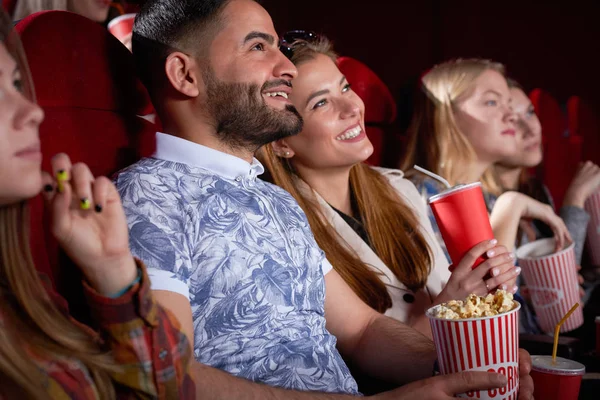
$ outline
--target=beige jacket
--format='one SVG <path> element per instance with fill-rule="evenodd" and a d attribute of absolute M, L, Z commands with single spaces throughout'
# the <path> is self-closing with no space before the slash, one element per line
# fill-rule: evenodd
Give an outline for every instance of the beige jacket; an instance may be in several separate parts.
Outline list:
<path fill-rule="evenodd" d="M 386 177 L 397 192 L 414 211 L 420 223 L 421 229 L 433 253 L 433 265 L 425 288 L 415 293 L 406 288 L 393 274 L 383 262 L 361 238 L 344 220 L 318 193 L 314 192 L 322 208 L 324 215 L 344 240 L 346 245 L 355 251 L 362 261 L 380 274 L 382 281 L 386 284 L 393 303 L 392 307 L 384 314 L 412 326 L 415 319 L 421 316 L 430 306 L 433 300 L 441 291 L 450 277 L 447 260 L 434 235 L 423 200 L 413 184 L 403 177 L 403 171 L 397 170 L 374 168 Z"/>

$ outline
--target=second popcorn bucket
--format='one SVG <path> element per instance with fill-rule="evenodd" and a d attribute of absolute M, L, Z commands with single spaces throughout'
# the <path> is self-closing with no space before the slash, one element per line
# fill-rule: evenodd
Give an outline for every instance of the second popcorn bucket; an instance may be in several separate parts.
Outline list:
<path fill-rule="evenodd" d="M 522 246 L 517 251 L 517 255 L 524 279 L 531 294 L 533 306 L 537 316 L 540 327 L 545 333 L 552 333 L 556 325 L 560 320 L 573 305 L 580 301 L 576 262 L 573 243 L 569 244 L 562 250 L 555 252 L 555 240 L 552 238 L 535 241 Z M 571 331 L 583 325 L 584 319 L 581 306 L 573 314 L 561 327 L 561 333 Z"/>
<path fill-rule="evenodd" d="M 458 397 L 465 398 L 491 400 L 517 400 L 519 385 L 519 322 L 518 313 L 521 305 L 512 299 L 512 295 L 499 290 L 495 295 L 488 296 L 503 296 L 511 302 L 510 310 L 496 315 L 471 318 L 455 319 L 443 318 L 439 316 L 442 305 L 435 306 L 427 311 L 433 334 L 441 374 L 450 374 L 465 371 L 482 371 L 499 373 L 505 375 L 508 382 L 506 386 L 501 388 L 457 394 Z"/>

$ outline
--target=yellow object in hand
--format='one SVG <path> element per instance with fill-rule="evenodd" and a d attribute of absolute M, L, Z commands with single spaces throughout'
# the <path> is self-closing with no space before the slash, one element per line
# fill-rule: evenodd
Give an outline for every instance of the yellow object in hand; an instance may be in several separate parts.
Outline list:
<path fill-rule="evenodd" d="M 86 198 L 82 198 L 80 201 L 80 207 L 82 210 L 86 210 L 90 209 L 91 205 L 91 204 L 90 200 Z"/>
<path fill-rule="evenodd" d="M 63 170 L 59 170 L 56 174 L 57 185 L 57 189 L 59 193 L 62 193 L 64 190 L 63 182 L 69 180 L 69 176 L 67 171 Z"/>

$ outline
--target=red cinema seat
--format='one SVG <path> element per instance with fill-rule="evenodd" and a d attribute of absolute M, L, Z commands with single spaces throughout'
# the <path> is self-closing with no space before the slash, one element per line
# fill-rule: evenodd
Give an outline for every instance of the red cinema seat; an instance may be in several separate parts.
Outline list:
<path fill-rule="evenodd" d="M 132 56 L 128 50 L 102 26 L 76 14 L 60 11 L 46 11 L 31 15 L 18 23 L 15 28 L 20 34 L 29 63 L 35 87 L 38 102 L 45 112 L 45 119 L 40 128 L 41 145 L 44 157 L 43 168 L 50 171 L 50 157 L 59 152 L 66 152 L 74 163 L 82 161 L 88 164 L 95 175 L 110 175 L 153 151 L 155 127 L 137 116 L 149 108 L 150 101 L 147 93 L 135 75 Z M 79 280 L 73 266 L 59 250 L 47 228 L 47 216 L 39 197 L 31 202 L 32 225 L 31 238 L 35 261 L 40 271 L 50 273 L 59 292 L 69 300 L 73 298 L 71 290 Z"/>
<path fill-rule="evenodd" d="M 16 5 L 17 0 L 0 0 L 1 5 L 9 16 L 12 16 L 13 13 Z"/>
<path fill-rule="evenodd" d="M 572 96 L 567 103 L 567 110 L 569 131 L 571 134 L 582 138 L 583 142 L 583 149 L 582 160 L 586 161 L 590 160 L 597 164 L 600 164 L 600 118 L 596 115 L 591 107 L 583 100 L 577 96 Z"/>
<path fill-rule="evenodd" d="M 339 57 L 337 61 L 339 69 L 346 77 L 352 88 L 361 98 L 365 104 L 365 115 L 366 133 L 374 147 L 374 151 L 371 157 L 366 161 L 372 165 L 381 165 L 383 148 L 385 140 L 386 131 L 395 120 L 397 111 L 395 102 L 391 93 L 385 84 L 369 67 L 357 60 L 349 57 Z"/>
<path fill-rule="evenodd" d="M 541 177 L 549 189 L 557 208 L 561 206 L 566 191 L 569 185 L 581 156 L 581 140 L 577 137 L 570 138 L 568 134 L 566 118 L 557 100 L 547 92 L 541 89 L 535 89 L 529 94 L 542 126 L 544 161 L 541 169 L 542 173 Z"/>

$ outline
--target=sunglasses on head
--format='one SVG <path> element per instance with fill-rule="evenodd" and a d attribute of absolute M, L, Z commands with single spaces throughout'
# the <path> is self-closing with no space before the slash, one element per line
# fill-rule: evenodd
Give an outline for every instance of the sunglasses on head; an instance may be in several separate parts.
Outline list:
<path fill-rule="evenodd" d="M 296 48 L 307 43 L 311 43 L 316 41 L 319 37 L 316 33 L 312 31 L 298 30 L 289 31 L 282 35 L 279 44 L 279 48 L 282 53 L 290 60 L 293 55 L 295 47 Z"/>

